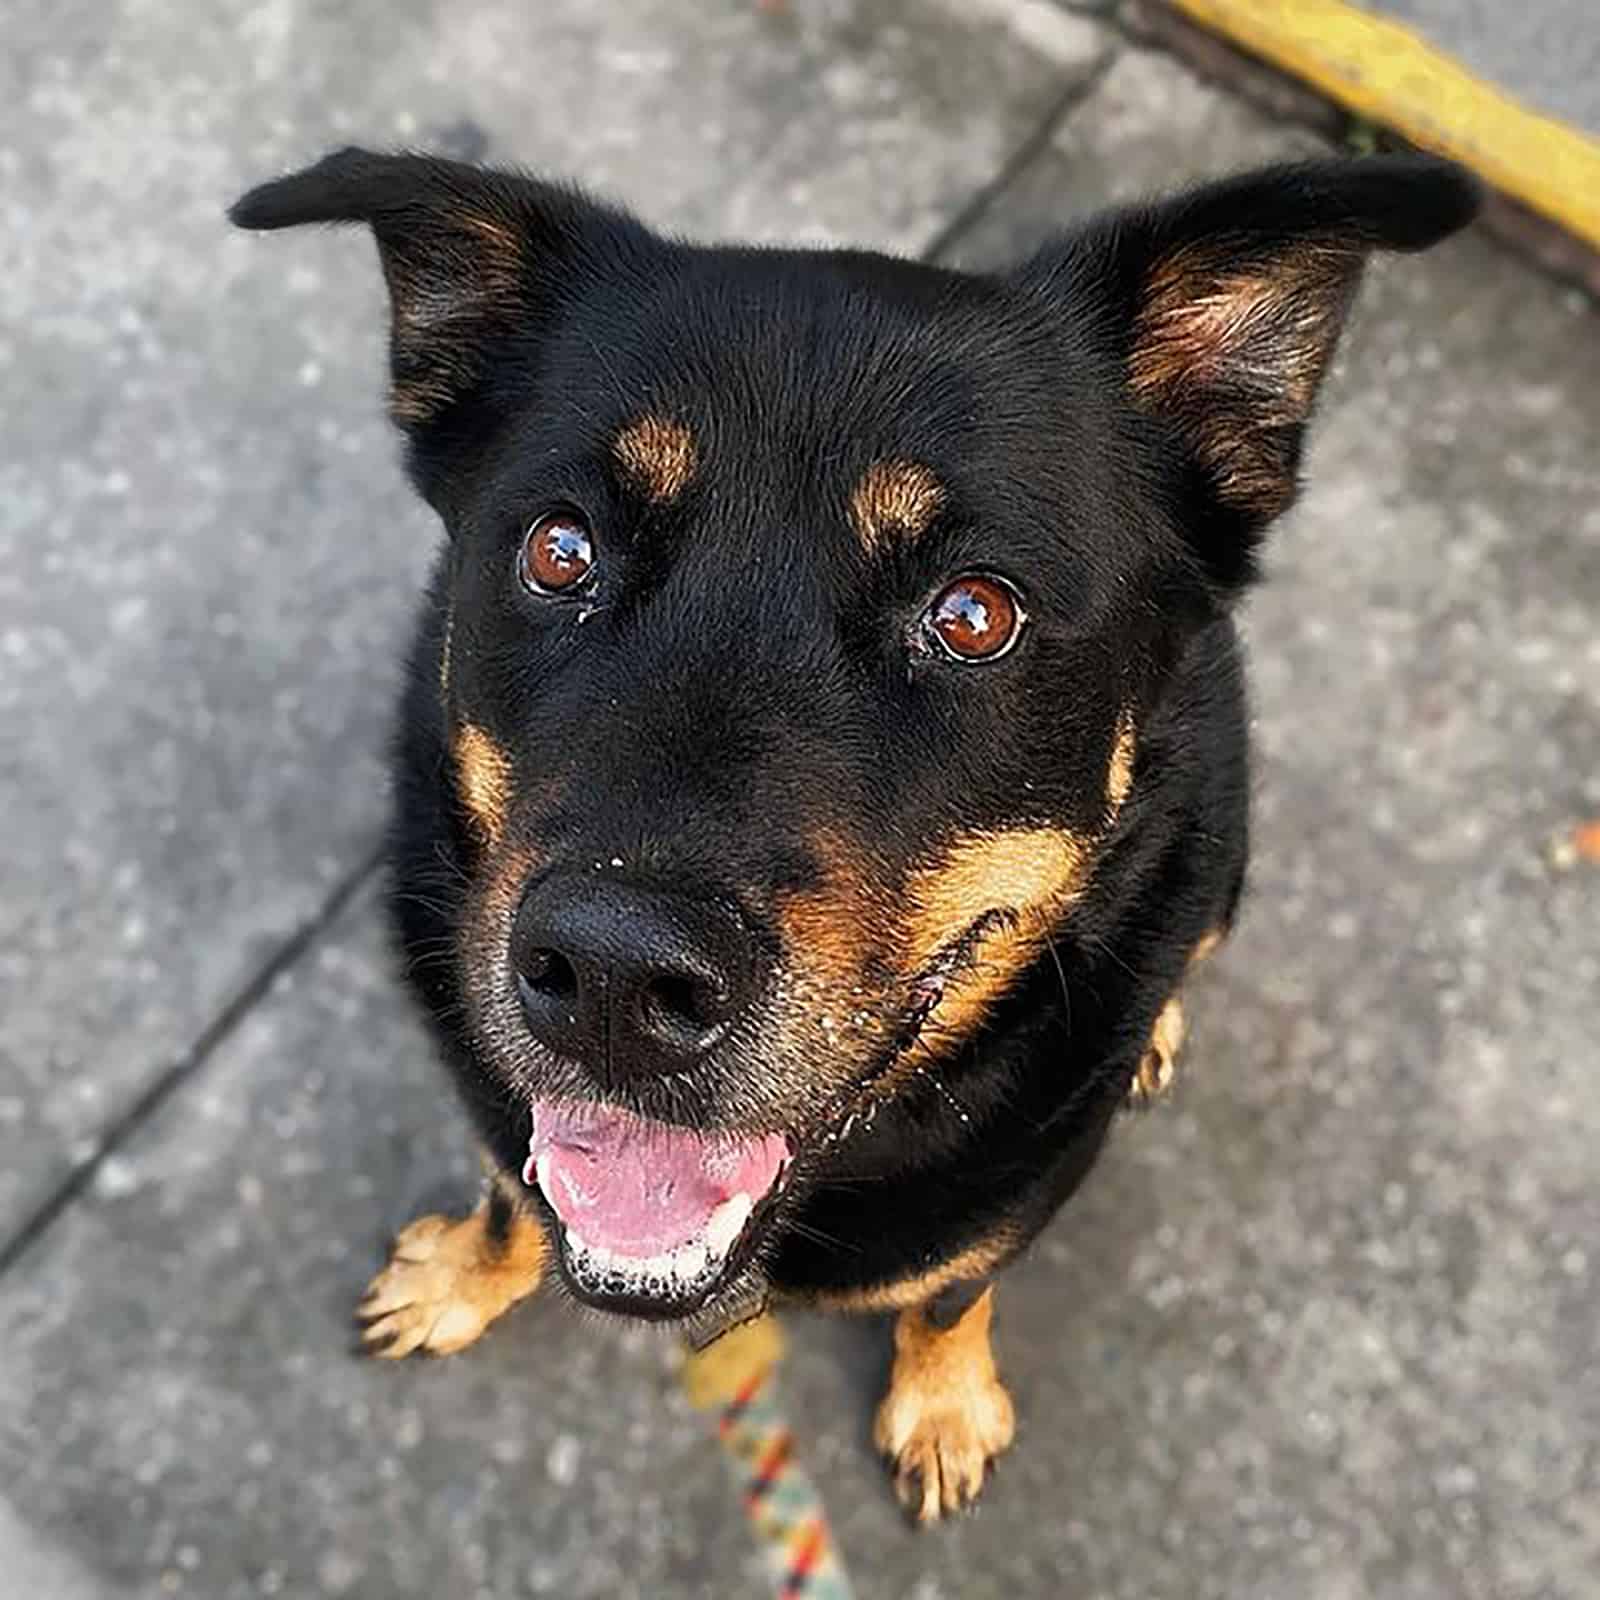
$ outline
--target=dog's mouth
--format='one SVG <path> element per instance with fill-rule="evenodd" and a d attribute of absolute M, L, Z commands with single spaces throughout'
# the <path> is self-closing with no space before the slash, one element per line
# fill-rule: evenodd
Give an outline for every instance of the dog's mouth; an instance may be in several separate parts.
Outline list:
<path fill-rule="evenodd" d="M 970 964 L 986 936 L 1011 920 L 1008 913 L 991 910 L 939 953 L 912 986 L 891 1049 L 877 1065 L 822 1105 L 813 1130 L 803 1136 L 774 1132 L 754 1136 L 697 1130 L 648 1118 L 609 1103 L 536 1099 L 523 1181 L 538 1190 L 559 1224 L 559 1245 L 566 1279 L 577 1297 L 599 1308 L 658 1319 L 690 1316 L 731 1286 L 757 1254 L 762 1236 L 774 1221 L 798 1158 L 814 1157 L 872 1123 L 899 1064 L 917 1041 L 949 984 Z M 951 1101 L 964 1122 L 967 1113 Z"/>
<path fill-rule="evenodd" d="M 560 1247 L 567 1280 L 579 1297 L 603 1307 L 657 1318 L 690 1313 L 737 1272 L 749 1255 L 757 1220 L 781 1187 L 792 1156 L 791 1142 L 780 1133 L 751 1137 L 697 1131 L 644 1118 L 608 1104 L 537 1101 L 523 1181 L 538 1188 L 560 1225 Z"/>

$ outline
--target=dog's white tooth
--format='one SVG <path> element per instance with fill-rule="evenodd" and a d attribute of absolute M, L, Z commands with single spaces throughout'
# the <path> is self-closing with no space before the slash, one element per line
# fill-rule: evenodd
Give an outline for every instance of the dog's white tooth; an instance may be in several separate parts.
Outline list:
<path fill-rule="evenodd" d="M 672 1270 L 679 1279 L 691 1282 L 699 1277 L 707 1265 L 708 1255 L 706 1245 L 702 1242 L 699 1241 L 679 1248 L 672 1257 Z"/>
<path fill-rule="evenodd" d="M 551 1157 L 547 1150 L 535 1159 L 529 1158 L 534 1167 L 538 1187 L 547 1199 L 553 1199 L 553 1190 L 551 1176 Z"/>
<path fill-rule="evenodd" d="M 704 1241 L 709 1252 L 716 1256 L 725 1255 L 740 1235 L 752 1212 L 753 1202 L 748 1193 L 740 1192 L 721 1203 L 713 1212 L 704 1230 Z"/>
<path fill-rule="evenodd" d="M 537 1172 L 535 1158 L 530 1154 L 524 1163 L 521 1172 L 521 1177 L 524 1184 L 530 1187 L 536 1186 L 537 1180 Z"/>

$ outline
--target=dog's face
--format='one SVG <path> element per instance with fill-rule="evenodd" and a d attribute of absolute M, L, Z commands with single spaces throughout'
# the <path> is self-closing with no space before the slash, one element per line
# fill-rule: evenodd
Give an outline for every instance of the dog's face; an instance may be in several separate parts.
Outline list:
<path fill-rule="evenodd" d="M 562 1224 L 564 1271 L 585 1299 L 655 1315 L 689 1312 L 732 1280 L 784 1226 L 789 1194 L 875 1106 L 967 1042 L 1087 897 L 1136 779 L 1141 724 L 1187 631 L 1216 614 L 1249 575 L 1253 541 L 1292 497 L 1300 436 L 1367 248 L 1428 244 L 1464 216 L 1468 192 L 1448 168 L 1401 162 L 1264 174 L 1166 208 L 1093 223 L 1009 276 L 971 276 L 870 255 L 691 249 L 563 191 L 442 163 L 348 152 L 247 198 L 235 214 L 249 226 L 359 218 L 376 229 L 393 300 L 394 414 L 410 440 L 412 473 L 451 531 L 438 681 L 463 877 L 455 956 L 474 1057 L 504 1115 L 503 1137 Z"/>

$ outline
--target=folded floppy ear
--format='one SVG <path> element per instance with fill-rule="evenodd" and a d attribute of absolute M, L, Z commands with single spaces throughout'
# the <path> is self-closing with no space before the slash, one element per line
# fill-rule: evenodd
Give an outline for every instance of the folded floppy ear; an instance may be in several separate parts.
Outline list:
<path fill-rule="evenodd" d="M 1109 331 L 1135 404 L 1169 424 L 1222 524 L 1210 529 L 1202 552 L 1217 577 L 1234 582 L 1249 576 L 1253 540 L 1294 499 L 1303 435 L 1367 254 L 1374 249 L 1418 250 L 1463 227 L 1478 207 L 1477 186 L 1457 166 L 1425 157 L 1378 157 L 1274 168 L 1203 187 L 1168 203 L 1111 215 L 1043 252 L 1022 269 L 1022 278 L 1068 296 L 1081 315 L 1087 300 Z"/>
<path fill-rule="evenodd" d="M 367 222 L 376 237 L 391 299 L 392 416 L 413 436 L 470 398 L 485 372 L 495 339 L 534 332 L 582 270 L 585 241 L 604 225 L 613 239 L 649 237 L 642 226 L 570 191 L 507 172 L 482 169 L 422 155 L 383 155 L 352 148 L 334 152 L 310 168 L 256 187 L 235 203 L 228 214 L 241 228 L 274 229 L 306 223 Z"/>

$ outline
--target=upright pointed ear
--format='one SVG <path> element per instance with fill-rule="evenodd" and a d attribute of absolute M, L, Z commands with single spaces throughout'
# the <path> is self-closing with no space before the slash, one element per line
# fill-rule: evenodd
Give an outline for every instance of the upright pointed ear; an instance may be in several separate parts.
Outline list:
<path fill-rule="evenodd" d="M 1463 226 L 1478 209 L 1477 185 L 1459 168 L 1431 158 L 1406 156 L 1324 162 L 1268 169 L 1204 187 L 1164 204 L 1114 214 L 1047 249 L 1021 270 L 1022 279 L 1043 285 L 1106 326 L 1135 404 L 1171 425 L 1212 516 L 1198 519 L 1202 554 L 1216 578 L 1235 583 L 1250 576 L 1252 546 L 1268 523 L 1294 501 L 1303 435 L 1367 255 L 1372 249 L 1422 250 Z"/>
<path fill-rule="evenodd" d="M 392 416 L 413 438 L 468 400 L 484 375 L 495 340 L 536 331 L 580 272 L 585 243 L 603 229 L 612 241 L 650 239 L 644 227 L 571 191 L 508 172 L 483 169 L 423 155 L 387 155 L 351 148 L 331 153 L 316 165 L 252 189 L 230 208 L 230 220 L 247 229 L 275 229 L 307 223 L 369 223 L 376 238 L 391 299 Z"/>

